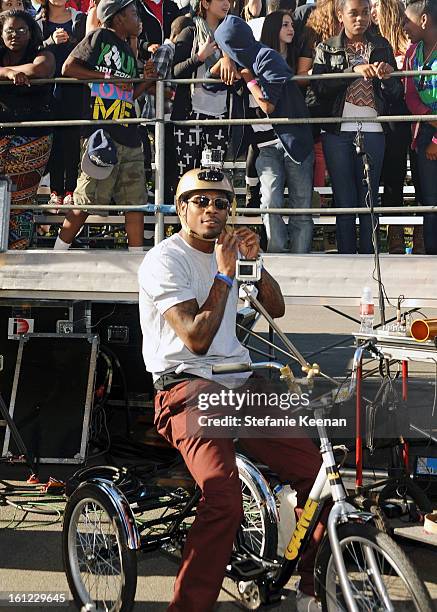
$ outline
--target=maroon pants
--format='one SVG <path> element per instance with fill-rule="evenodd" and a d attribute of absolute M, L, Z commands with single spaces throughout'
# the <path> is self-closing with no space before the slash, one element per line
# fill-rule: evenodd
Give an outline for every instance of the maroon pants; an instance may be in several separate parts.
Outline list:
<path fill-rule="evenodd" d="M 202 496 L 197 508 L 196 518 L 188 533 L 178 574 L 176 578 L 174 596 L 168 610 L 172 612 L 210 612 L 217 600 L 224 576 L 226 566 L 229 562 L 235 537 L 243 517 L 241 488 L 236 462 L 233 440 L 226 438 L 207 439 L 186 436 L 186 409 L 191 400 L 187 395 L 187 382 L 183 382 L 166 391 L 158 392 L 155 401 L 155 422 L 157 429 L 181 454 L 191 474 L 202 491 Z M 297 503 L 296 514 L 300 515 L 321 463 L 319 451 L 310 439 L 272 439 L 248 438 L 239 440 L 243 449 L 270 467 L 282 481 L 290 480 L 297 491 Z M 316 550 L 323 533 L 323 525 L 319 524 L 314 532 L 313 541 L 302 558 L 299 567 L 301 578 L 300 589 L 311 596 L 314 592 L 313 571 Z"/>

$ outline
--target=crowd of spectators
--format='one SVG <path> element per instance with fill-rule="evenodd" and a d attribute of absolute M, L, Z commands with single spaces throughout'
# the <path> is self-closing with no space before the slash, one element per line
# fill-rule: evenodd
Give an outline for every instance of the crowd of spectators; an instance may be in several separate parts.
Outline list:
<path fill-rule="evenodd" d="M 0 0 L 0 80 L 13 82 L 0 86 L 0 122 L 88 119 L 93 120 L 144 117 L 144 125 L 120 123 L 116 126 L 11 127 L 0 130 L 0 172 L 12 178 L 12 202 L 24 208 L 11 214 L 9 248 L 28 248 L 34 229 L 32 212 L 24 207 L 34 203 L 42 176 L 50 173 L 50 203 L 56 211 L 64 204 L 84 205 L 85 209 L 68 212 L 54 247 L 68 250 L 94 204 L 141 205 L 147 201 L 146 183 L 151 174 L 153 130 L 146 120 L 155 117 L 156 78 L 216 78 L 216 84 L 167 84 L 165 91 L 165 119 L 200 121 L 196 126 L 165 124 L 165 201 L 172 204 L 178 177 L 199 164 L 204 147 L 221 150 L 230 159 L 246 159 L 247 206 L 262 208 L 311 208 L 313 188 L 331 185 L 336 208 L 363 208 L 369 205 L 367 187 L 363 182 L 363 158 L 355 144 L 357 129 L 361 129 L 365 151 L 370 157 L 370 179 L 375 205 L 402 206 L 409 157 L 416 203 L 437 206 L 437 74 L 398 78 L 391 74 L 398 69 L 437 71 L 437 0 L 375 0 L 325 0 L 296 6 L 296 0 L 15 0 Z M 286 224 L 281 215 L 264 214 L 266 249 L 271 252 L 309 253 L 312 247 L 313 223 L 311 215 L 292 215 Z M 338 253 L 373 253 L 375 231 L 368 214 L 359 215 L 359 234 L 354 214 L 337 215 L 336 237 Z M 361 127 L 356 121 L 296 126 L 271 124 L 233 127 L 201 124 L 203 119 L 289 117 L 366 117 Z M 437 214 L 428 213 L 414 231 L 414 253 L 437 254 Z M 29 84 L 32 79 L 66 76 L 84 79 L 142 76 L 141 84 Z M 129 250 L 143 249 L 144 214 L 133 212 L 125 215 Z M 388 252 L 405 253 L 404 228 L 395 224 L 388 229 Z M 429 121 L 380 123 L 376 119 L 379 115 L 429 115 Z M 358 78 L 308 79 L 308 74 L 355 73 Z M 288 186 L 288 201 L 283 197 Z"/>

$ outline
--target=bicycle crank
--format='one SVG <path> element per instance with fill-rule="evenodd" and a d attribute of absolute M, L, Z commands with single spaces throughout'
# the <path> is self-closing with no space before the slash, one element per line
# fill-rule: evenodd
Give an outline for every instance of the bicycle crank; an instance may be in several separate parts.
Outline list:
<path fill-rule="evenodd" d="M 244 607 L 250 610 L 255 610 L 259 608 L 261 604 L 261 601 L 259 589 L 257 585 L 254 581 L 240 581 L 238 584 L 238 589 L 242 603 L 243 603 Z"/>

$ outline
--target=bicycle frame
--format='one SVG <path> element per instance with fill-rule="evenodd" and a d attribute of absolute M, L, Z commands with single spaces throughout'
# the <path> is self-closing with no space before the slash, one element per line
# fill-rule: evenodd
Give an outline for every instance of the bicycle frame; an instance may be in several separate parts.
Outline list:
<path fill-rule="evenodd" d="M 347 500 L 347 494 L 337 467 L 331 443 L 328 437 L 325 425 L 320 420 L 317 427 L 321 445 L 322 464 L 313 485 L 301 515 L 292 534 L 279 568 L 275 573 L 271 581 L 264 585 L 267 589 L 266 598 L 279 592 L 286 584 L 294 572 L 301 556 L 308 547 L 329 493 L 325 490 L 327 482 L 334 503 L 328 516 L 327 529 L 329 539 L 339 577 L 341 587 L 350 611 L 357 612 L 350 585 L 347 579 L 347 572 L 337 536 L 337 524 L 358 519 L 367 521 L 373 518 L 371 514 L 357 511 Z M 322 419 L 324 409 L 318 409 L 313 412 L 316 419 Z"/>

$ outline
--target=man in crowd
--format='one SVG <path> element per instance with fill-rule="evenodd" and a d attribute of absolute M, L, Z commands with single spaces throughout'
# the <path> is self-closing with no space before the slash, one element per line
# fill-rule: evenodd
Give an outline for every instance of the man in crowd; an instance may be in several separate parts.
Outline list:
<path fill-rule="evenodd" d="M 155 403 L 155 422 L 158 430 L 181 454 L 202 492 L 195 521 L 189 532 L 175 586 L 174 597 L 168 609 L 173 612 L 205 612 L 212 609 L 219 593 L 226 566 L 229 561 L 235 536 L 242 518 L 242 498 L 232 438 L 187 436 L 187 413 L 196 407 L 199 394 L 208 389 L 215 379 L 211 369 L 214 364 L 250 362 L 248 350 L 240 344 L 236 336 L 236 318 L 238 291 L 235 275 L 237 256 L 252 259 L 259 257 L 259 238 L 247 228 L 225 231 L 231 202 L 234 196 L 232 184 L 220 170 L 193 169 L 180 179 L 176 194 L 177 208 L 182 227 L 181 231 L 160 243 L 148 252 L 139 271 L 140 301 L 140 316 L 143 335 L 143 354 L 147 369 L 152 372 L 157 393 Z M 320 457 L 316 446 L 308 439 L 274 439 L 246 438 L 241 440 L 244 449 L 274 470 L 282 481 L 290 480 L 298 490 L 298 515 L 302 508 L 320 465 Z M 322 528 L 318 525 L 314 542 L 301 562 L 301 580 L 298 595 L 298 610 L 307 611 L 319 609 L 314 598 L 313 567 L 316 542 L 321 536 Z M 272 317 L 283 317 L 285 306 L 279 285 L 263 267 L 257 297 Z"/>
<path fill-rule="evenodd" d="M 164 41 L 170 37 L 172 23 L 178 17 L 189 11 L 187 10 L 181 10 L 173 0 L 137 0 L 137 5 L 142 26 L 142 31 L 139 37 L 139 43 L 138 47 L 140 60 L 144 61 L 148 59 Z"/>
<path fill-rule="evenodd" d="M 73 197 L 75 204 L 90 208 L 93 204 L 108 205 L 113 201 L 118 205 L 144 205 L 147 200 L 145 184 L 143 155 L 138 125 L 118 123 L 117 125 L 105 125 L 103 130 L 95 129 L 101 126 L 88 128 L 82 152 L 82 168 Z M 127 41 L 130 37 L 137 36 L 141 28 L 134 0 L 101 0 L 97 9 L 97 15 L 102 27 L 89 33 L 81 43 L 75 47 L 63 65 L 62 75 L 81 79 L 132 78 L 137 77 L 137 61 Z M 145 82 L 135 86 L 129 83 L 117 84 L 93 83 L 90 90 L 89 119 L 122 119 L 135 117 L 134 101 L 151 83 L 146 81 L 151 67 L 147 65 L 144 69 Z M 55 244 L 55 250 L 67 250 L 88 216 L 88 211 L 73 210 L 68 213 Z M 144 215 L 140 212 L 129 212 L 125 214 L 129 250 L 143 250 Z"/>

